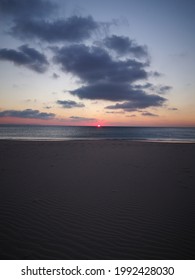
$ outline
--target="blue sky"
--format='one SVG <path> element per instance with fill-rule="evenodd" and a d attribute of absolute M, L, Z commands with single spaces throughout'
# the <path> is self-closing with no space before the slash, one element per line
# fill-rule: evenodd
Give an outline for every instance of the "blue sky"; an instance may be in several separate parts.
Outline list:
<path fill-rule="evenodd" d="M 156 0 L 87 1 L 35 0 L 30 2 L 25 0 L 0 0 L 0 13 L 1 17 L 0 40 L 0 123 L 26 123 L 72 125 L 95 125 L 99 123 L 106 125 L 183 126 L 195 126 L 195 84 L 194 80 L 195 66 L 195 38 L 194 34 L 195 18 L 195 2 L 190 0 L 185 1 L 177 0 L 164 1 Z"/>

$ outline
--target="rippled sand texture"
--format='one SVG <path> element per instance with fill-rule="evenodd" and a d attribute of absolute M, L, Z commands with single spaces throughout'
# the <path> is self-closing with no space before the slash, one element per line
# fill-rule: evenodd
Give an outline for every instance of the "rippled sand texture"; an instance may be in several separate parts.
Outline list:
<path fill-rule="evenodd" d="M 121 141 L 78 141 L 56 142 L 32 142 L 0 141 L 0 251 L 1 259 L 195 259 L 195 144 L 148 143 Z"/>

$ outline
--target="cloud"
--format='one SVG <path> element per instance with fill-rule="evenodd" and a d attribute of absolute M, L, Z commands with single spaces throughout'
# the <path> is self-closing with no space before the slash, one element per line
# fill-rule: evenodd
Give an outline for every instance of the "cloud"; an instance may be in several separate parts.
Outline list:
<path fill-rule="evenodd" d="M 143 90 L 144 88 L 144 90 L 149 89 L 149 90 L 154 92 L 154 91 L 159 94 L 165 94 L 173 88 L 170 86 L 164 85 L 166 86 L 160 85 L 154 85 L 150 83 L 145 83 L 147 84 L 140 85 L 138 84 L 134 86 L 137 89 Z"/>
<path fill-rule="evenodd" d="M 171 89 L 171 87 L 162 85 L 158 87 L 146 81 L 152 76 L 158 77 L 162 74 L 156 71 L 147 71 L 150 64 L 150 58 L 147 46 L 139 44 L 130 38 L 125 36 L 111 35 L 105 35 L 110 23 L 102 23 L 98 22 L 91 16 L 82 16 L 74 15 L 64 18 L 54 18 L 57 7 L 57 1 L 53 0 L 0 0 L 0 6 L 1 14 L 11 17 L 12 22 L 12 26 L 8 33 L 23 40 L 42 41 L 49 43 L 57 43 L 52 47 L 48 47 L 54 52 L 53 62 L 59 65 L 63 72 L 72 74 L 75 78 L 79 79 L 80 84 L 73 90 L 67 92 L 82 99 L 97 100 L 105 100 L 117 103 L 106 107 L 109 110 L 113 110 L 134 111 L 151 107 L 158 107 L 163 106 L 167 99 L 157 94 L 163 94 Z M 44 73 L 47 69 L 49 64 L 45 55 L 32 48 L 27 45 L 23 45 L 16 50 L 7 48 L 0 49 L 0 60 L 10 61 L 17 65 L 26 67 L 39 73 Z M 56 102 L 64 108 L 84 107 L 84 104 L 69 100 L 57 100 Z M 90 45 L 82 44 L 83 40 L 90 39 L 96 31 L 103 39 L 97 44 L 87 41 Z M 56 79 L 60 76 L 53 72 L 52 78 Z M 144 81 L 145 85 L 135 85 L 138 83 L 142 84 Z M 104 26 L 105 32 L 101 33 Z M 81 118 L 73 116 L 72 118 Z"/>
<path fill-rule="evenodd" d="M 143 112 L 142 115 L 144 116 L 157 117 L 159 116 L 156 114 L 155 114 L 148 112 Z"/>
<path fill-rule="evenodd" d="M 128 111 L 136 110 L 142 108 L 146 108 L 152 106 L 162 106 L 166 99 L 156 94 L 148 94 L 144 91 L 154 86 L 150 83 L 148 83 L 144 86 L 136 86 L 134 83 L 141 80 L 146 80 L 148 77 L 148 73 L 145 69 L 148 65 L 148 63 L 141 62 L 134 59 L 125 58 L 125 60 L 115 59 L 104 48 L 95 46 L 87 46 L 83 44 L 75 44 L 73 45 L 61 48 L 55 50 L 54 62 L 60 64 L 64 72 L 68 72 L 79 78 L 81 82 L 85 84 L 76 89 L 69 91 L 70 94 L 77 96 L 81 99 L 101 100 L 118 101 L 129 101 L 124 103 L 107 106 L 106 109 L 122 109 Z"/>
<path fill-rule="evenodd" d="M 147 83 L 142 85 L 138 84 L 134 85 L 134 89 L 135 88 L 139 90 L 148 89 L 153 89 L 154 85 L 150 83 Z"/>
<path fill-rule="evenodd" d="M 126 115 L 126 117 L 136 117 L 136 115 L 134 114 L 130 115 Z"/>
<path fill-rule="evenodd" d="M 156 78 L 162 77 L 163 75 L 163 74 L 157 71 L 152 71 L 151 70 L 150 75 Z"/>
<path fill-rule="evenodd" d="M 51 113 L 41 112 L 38 110 L 26 109 L 22 111 L 18 110 L 9 110 L 1 111 L 0 113 L 0 117 L 13 117 L 22 118 L 39 119 L 51 119 L 55 117 L 55 114 Z"/>
<path fill-rule="evenodd" d="M 58 74 L 54 73 L 53 72 L 53 76 L 52 74 L 53 79 L 58 79 L 60 76 Z"/>
<path fill-rule="evenodd" d="M 56 10 L 57 6 L 53 3 L 47 0 L 34 0 L 30 1 L 24 0 L 1 0 L 0 3 L 0 13 L 4 16 L 10 16 L 14 18 L 24 18 L 34 17 L 32 18 L 39 17 L 47 16 L 52 13 Z"/>
<path fill-rule="evenodd" d="M 124 111 L 107 111 L 106 114 L 124 114 Z"/>
<path fill-rule="evenodd" d="M 25 99 L 24 101 L 28 103 L 31 102 L 36 103 L 37 101 L 37 99 Z"/>
<path fill-rule="evenodd" d="M 131 89 L 129 85 L 120 83 L 121 84 L 113 83 L 97 83 L 95 84 L 90 85 L 86 86 L 83 86 L 75 90 L 70 91 L 70 93 L 77 96 L 82 99 L 95 99 L 115 101 L 120 101 L 130 99 Z"/>
<path fill-rule="evenodd" d="M 51 106 L 46 106 L 42 108 L 46 109 L 51 109 L 53 107 Z"/>
<path fill-rule="evenodd" d="M 179 109 L 175 107 L 170 107 L 172 108 L 168 108 L 168 110 L 175 111 L 177 111 Z"/>
<path fill-rule="evenodd" d="M 105 45 L 110 49 L 114 50 L 116 52 L 120 55 L 125 55 L 130 54 L 137 58 L 141 58 L 144 57 L 144 58 L 148 57 L 148 53 L 147 48 L 148 47 L 139 45 L 134 41 L 129 39 L 129 37 L 120 36 L 114 35 L 110 36 L 112 37 L 107 37 L 104 41 Z"/>
<path fill-rule="evenodd" d="M 0 60 L 3 60 L 12 62 L 16 65 L 20 66 L 24 66 L 36 72 L 40 73 L 44 73 L 47 69 L 49 64 L 45 56 L 36 50 L 32 48 L 29 48 L 28 45 L 23 45 L 19 47 L 19 50 L 9 49 L 5 49 L 7 48 L 0 49 Z"/>
<path fill-rule="evenodd" d="M 92 17 L 93 16 L 83 17 L 75 15 L 65 19 L 61 19 L 50 21 L 42 19 L 37 20 L 31 19 L 20 19 L 15 21 L 15 25 L 11 28 L 11 34 L 17 37 L 27 39 L 32 39 L 37 38 L 49 42 L 58 42 L 62 41 L 73 42 L 80 42 L 86 39 L 90 38 L 93 32 L 98 29 L 99 25 Z"/>
<path fill-rule="evenodd" d="M 57 100 L 57 101 L 56 103 L 60 105 L 64 108 L 68 108 L 68 109 L 77 107 L 80 108 L 84 107 L 86 106 L 82 103 L 78 103 L 74 101 L 70 100 Z"/>
<path fill-rule="evenodd" d="M 129 111 L 136 110 L 140 108 L 146 108 L 152 106 L 162 106 L 166 99 L 166 98 L 160 96 L 155 94 L 146 94 L 143 90 L 138 90 L 126 83 L 98 83 L 96 84 L 82 87 L 78 89 L 70 91 L 70 93 L 77 96 L 82 99 L 95 99 L 115 101 L 122 101 L 126 100 L 129 102 L 114 104 L 116 105 L 107 106 L 106 109 L 123 109 Z"/>
<path fill-rule="evenodd" d="M 157 88 L 157 92 L 160 94 L 164 94 L 171 90 L 173 88 L 170 86 L 159 86 L 159 88 Z"/>
<path fill-rule="evenodd" d="M 149 95 L 144 92 L 139 91 L 141 92 L 137 93 L 135 93 L 130 96 L 130 101 L 127 101 L 123 103 L 116 103 L 115 105 L 111 105 L 104 108 L 109 109 L 115 110 L 122 109 L 125 111 L 136 111 L 140 109 L 144 109 L 150 107 L 157 107 L 162 106 L 166 99 L 160 96 L 153 94 L 151 94 Z"/>
<path fill-rule="evenodd" d="M 137 61 L 133 59 L 121 60 L 114 60 L 111 56 L 105 49 L 98 47 L 94 46 L 90 47 L 83 44 L 76 44 L 70 46 L 61 48 L 57 50 L 54 57 L 54 61 L 62 66 L 62 70 L 66 72 L 70 72 L 78 77 L 84 82 L 90 83 L 99 82 L 113 82 L 117 83 L 132 82 L 141 79 L 147 79 L 147 73 L 144 69 L 146 64 Z"/>
<path fill-rule="evenodd" d="M 72 116 L 69 118 L 73 121 L 96 121 L 96 119 L 94 118 L 89 118 L 76 116 Z"/>

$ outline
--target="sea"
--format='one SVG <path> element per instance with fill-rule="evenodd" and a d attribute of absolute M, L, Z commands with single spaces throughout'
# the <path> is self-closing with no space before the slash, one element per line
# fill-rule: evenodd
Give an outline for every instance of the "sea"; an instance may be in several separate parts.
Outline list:
<path fill-rule="evenodd" d="M 49 126 L 27 125 L 0 125 L 0 140 L 18 140 L 41 141 L 54 141 L 77 140 L 127 140 L 138 141 L 161 142 L 188 142 L 195 143 L 195 127 L 123 127 L 103 126 L 99 127 L 93 126 Z"/>

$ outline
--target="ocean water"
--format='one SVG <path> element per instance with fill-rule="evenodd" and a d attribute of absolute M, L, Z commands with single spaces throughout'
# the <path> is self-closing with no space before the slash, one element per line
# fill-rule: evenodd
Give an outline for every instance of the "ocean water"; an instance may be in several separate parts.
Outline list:
<path fill-rule="evenodd" d="M 0 139 L 19 140 L 74 140 L 87 140 L 110 139 L 132 140 L 149 141 L 182 142 L 195 142 L 195 127 L 190 128 L 166 127 L 105 127 L 79 126 L 46 126 L 24 125 L 0 125 Z"/>

